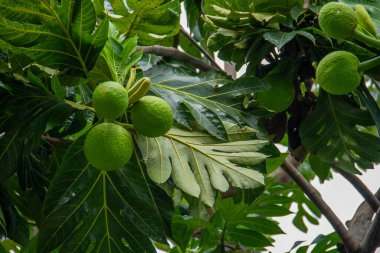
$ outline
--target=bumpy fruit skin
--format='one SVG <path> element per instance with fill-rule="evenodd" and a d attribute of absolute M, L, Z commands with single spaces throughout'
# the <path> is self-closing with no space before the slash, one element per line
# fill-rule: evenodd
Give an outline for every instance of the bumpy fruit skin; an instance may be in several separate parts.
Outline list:
<path fill-rule="evenodd" d="M 100 84 L 97 86 L 93 93 L 92 100 L 92 104 L 99 118 L 103 118 L 109 120 L 113 120 L 121 116 L 126 110 L 128 106 L 128 96 L 127 92 L 124 87 L 120 84 L 112 81 L 108 81 Z"/>
<path fill-rule="evenodd" d="M 285 77 L 281 74 L 271 74 L 266 76 L 262 79 L 271 85 L 269 89 L 256 93 L 256 99 L 258 102 L 258 106 L 267 108 L 272 111 L 279 112 L 285 111 L 292 103 L 295 97 L 295 93 L 294 86 L 291 79 Z"/>
<path fill-rule="evenodd" d="M 358 20 L 354 10 L 350 7 L 342 3 L 338 2 L 330 2 L 322 7 L 319 14 L 319 24 L 324 33 L 330 37 L 336 39 L 342 40 L 351 37 L 358 24 Z"/>
<path fill-rule="evenodd" d="M 138 101 L 131 109 L 131 120 L 134 127 L 137 132 L 142 135 L 149 137 L 156 137 L 161 136 L 170 130 L 173 124 L 174 120 L 173 112 L 169 105 L 166 102 L 166 101 L 158 97 L 152 96 L 145 96 Z"/>
<path fill-rule="evenodd" d="M 329 93 L 336 95 L 341 95 L 346 94 L 352 91 L 359 86 L 361 80 L 361 76 L 358 69 L 360 63 L 357 57 L 353 54 L 349 52 L 345 51 L 335 51 L 325 56 L 320 62 L 317 67 L 316 74 L 316 79 L 319 84 L 323 89 Z"/>
<path fill-rule="evenodd" d="M 133 140 L 131 134 L 121 126 L 111 123 L 101 123 L 101 124 L 94 126 L 87 134 L 84 145 L 84 152 L 87 159 L 94 168 L 101 170 L 115 170 L 124 166 L 131 158 L 133 151 Z"/>

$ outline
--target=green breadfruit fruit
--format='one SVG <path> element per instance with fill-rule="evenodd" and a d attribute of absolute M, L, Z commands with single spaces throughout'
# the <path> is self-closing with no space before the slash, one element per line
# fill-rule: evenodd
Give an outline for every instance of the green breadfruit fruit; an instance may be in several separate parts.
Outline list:
<path fill-rule="evenodd" d="M 357 57 L 353 54 L 349 52 L 345 51 L 335 51 L 325 56 L 320 62 L 317 67 L 316 74 L 316 79 L 319 84 L 323 89 L 329 93 L 336 95 L 341 95 L 346 94 L 354 90 L 359 86 L 361 79 L 361 75 L 359 72 L 359 61 Z"/>
<path fill-rule="evenodd" d="M 368 32 L 375 36 L 377 36 L 377 31 L 373 21 L 369 15 L 369 14 L 363 5 L 356 5 L 355 8 L 355 12 L 357 16 L 359 25 Z"/>
<path fill-rule="evenodd" d="M 342 40 L 351 37 L 358 24 L 358 20 L 355 11 L 350 7 L 342 3 L 338 2 L 330 2 L 322 7 L 319 13 L 319 24 L 324 33 L 330 37 L 336 39 Z"/>
<path fill-rule="evenodd" d="M 95 109 L 97 116 L 108 120 L 113 120 L 121 116 L 126 110 L 128 106 L 128 94 L 124 87 L 120 84 L 112 81 L 108 81 L 98 85 L 95 89 L 92 96 L 92 104 Z"/>
<path fill-rule="evenodd" d="M 115 170 L 124 166 L 131 158 L 133 151 L 133 140 L 131 134 L 121 126 L 111 123 L 101 123 L 101 124 L 94 126 L 88 133 L 85 139 L 84 150 L 85 155 L 90 164 L 97 169 L 102 170 Z"/>
<path fill-rule="evenodd" d="M 293 83 L 291 79 L 286 77 L 281 74 L 277 73 L 275 74 L 271 74 L 264 77 L 263 80 L 270 84 L 271 86 L 270 88 L 260 92 L 257 92 L 256 97 L 257 102 L 258 100 L 258 106 L 267 108 L 272 111 L 279 112 L 285 111 L 292 103 L 295 97 L 295 92 Z"/>
<path fill-rule="evenodd" d="M 142 135 L 149 137 L 156 137 L 161 136 L 170 130 L 173 124 L 174 120 L 173 112 L 169 105 L 166 102 L 166 101 L 158 97 L 152 96 L 145 96 L 135 103 L 131 110 L 131 120 L 134 127 L 137 132 Z"/>

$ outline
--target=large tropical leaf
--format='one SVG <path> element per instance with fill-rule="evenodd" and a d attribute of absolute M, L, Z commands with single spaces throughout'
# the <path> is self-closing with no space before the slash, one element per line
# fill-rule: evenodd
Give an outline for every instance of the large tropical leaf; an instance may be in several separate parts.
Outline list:
<path fill-rule="evenodd" d="M 375 122 L 377 129 L 377 131 L 380 135 L 380 110 L 378 105 L 376 101 L 367 88 L 363 87 L 358 87 L 353 93 L 359 98 L 360 104 L 360 105 L 365 107 L 368 109 L 372 116 Z"/>
<path fill-rule="evenodd" d="M 29 225 L 25 217 L 21 215 L 15 204 L 10 196 L 9 191 L 3 187 L 0 187 L 0 200 L 1 212 L 2 216 L 1 219 L 1 223 L 2 229 L 6 230 L 4 234 L 1 234 L 2 238 L 8 238 L 22 245 L 27 245 L 29 240 L 30 233 L 29 229 Z"/>
<path fill-rule="evenodd" d="M 267 177 L 266 185 L 256 189 L 246 190 L 237 189 L 232 198 L 224 197 L 218 197 L 215 203 L 211 218 L 207 213 L 207 219 L 203 220 L 198 217 L 186 216 L 182 217 L 178 216 L 174 216 L 172 222 L 172 227 L 173 237 L 175 245 L 183 251 L 214 252 L 220 252 L 215 248 L 220 247 L 220 242 L 224 241 L 226 246 L 230 243 L 234 245 L 240 245 L 240 247 L 255 248 L 261 252 L 266 251 L 261 248 L 271 245 L 273 241 L 273 235 L 284 233 L 278 224 L 272 217 L 276 217 L 285 216 L 291 214 L 290 208 L 294 208 L 295 203 L 298 207 L 296 212 L 297 219 L 306 219 L 315 224 L 321 214 L 317 207 L 306 197 L 301 189 L 293 183 L 281 184 Z M 246 201 L 246 194 L 252 200 Z M 187 213 L 186 206 L 181 213 Z M 194 237 L 197 243 L 193 244 Z M 239 197 L 242 193 L 244 197 Z"/>
<path fill-rule="evenodd" d="M 222 143 L 209 134 L 195 131 L 191 132 L 175 128 L 165 135 L 157 138 L 149 138 L 142 136 L 137 136 L 138 144 L 142 152 L 150 177 L 157 183 L 164 183 L 171 177 L 176 186 L 185 192 L 193 196 L 198 197 L 207 205 L 212 206 L 215 198 L 215 189 L 223 192 L 227 191 L 229 187 L 229 183 L 236 187 L 245 188 L 253 188 L 263 184 L 263 175 L 256 170 L 246 167 L 255 165 L 263 161 L 267 156 L 258 151 L 268 144 L 268 141 L 249 139 L 255 135 L 256 131 L 250 128 L 241 129 L 235 126 L 229 126 L 227 131 L 230 142 Z"/>
<path fill-rule="evenodd" d="M 369 168 L 373 166 L 372 163 L 380 162 L 380 139 L 373 135 L 365 132 L 359 127 L 373 126 L 374 122 L 369 111 L 364 111 L 347 98 L 343 96 L 335 96 L 322 92 L 319 98 L 318 103 L 314 111 L 303 122 L 300 129 L 300 134 L 303 144 L 310 153 L 319 157 L 324 161 L 330 163 L 335 161 L 339 163 L 341 168 L 351 172 L 358 172 L 354 165 L 356 164 L 363 168 Z"/>
<path fill-rule="evenodd" d="M 175 36 L 179 31 L 180 5 L 178 0 L 172 0 L 168 1 L 160 0 L 144 0 L 140 1 L 134 0 L 129 0 L 125 1 L 121 0 L 115 0 L 113 1 L 107 1 L 109 4 L 107 10 L 107 15 L 119 30 L 119 32 L 127 38 L 129 38 L 137 35 L 140 45 L 149 45 L 156 44 L 162 40 Z"/>
<path fill-rule="evenodd" d="M 8 197 L 13 204 L 22 214 L 26 218 L 35 222 L 35 224 L 39 224 L 41 212 L 42 204 L 41 198 L 39 197 L 37 193 L 30 190 L 25 190 L 21 189 L 19 182 L 18 184 L 18 179 L 16 175 L 14 175 L 3 183 L 3 184 L 6 189 L 8 193 Z"/>
<path fill-rule="evenodd" d="M 83 154 L 83 137 L 70 147 L 65 156 L 61 165 L 52 181 L 44 204 L 42 224 L 40 230 L 38 252 L 48 252 L 60 246 L 60 252 L 156 252 L 149 238 L 162 243 L 166 243 L 164 221 L 160 213 L 170 213 L 170 200 L 164 195 L 158 196 L 160 189 L 152 185 L 149 185 L 144 176 L 141 165 L 136 156 L 123 168 L 113 172 L 109 172 L 97 170 L 90 166 Z M 152 192 L 157 192 L 154 196 Z"/>
<path fill-rule="evenodd" d="M 263 13 L 272 13 L 281 12 L 279 13 L 289 12 L 293 6 L 303 4 L 302 0 L 258 0 L 254 1 L 246 0 L 237 1 L 217 0 L 205 0 L 205 8 L 207 13 L 223 15 L 224 12 L 227 17 L 227 11 L 231 11 L 230 15 L 232 16 L 234 11 L 236 14 L 247 13 L 252 13 L 256 12 Z"/>
<path fill-rule="evenodd" d="M 0 232 L 2 235 L 6 235 L 6 223 L 3 211 L 0 208 Z"/>
<path fill-rule="evenodd" d="M 294 245 L 290 251 L 286 252 L 287 253 L 293 252 L 297 253 L 308 252 L 312 248 L 311 252 L 316 253 L 327 253 L 325 252 L 334 253 L 339 252 L 337 248 L 337 244 L 341 243 L 341 240 L 335 231 L 331 233 L 326 235 L 320 234 L 309 244 L 311 245 L 305 245 L 304 241 L 297 241 Z"/>
<path fill-rule="evenodd" d="M 51 1 L 43 0 L 2 0 L 0 3 L 0 38 L 13 52 L 26 55 L 33 59 L 38 63 L 52 68 L 69 69 L 74 73 L 86 76 L 93 66 L 108 37 L 108 22 L 106 19 L 97 26 L 95 11 L 91 0 L 65 0 L 59 1 L 55 0 Z"/>
<path fill-rule="evenodd" d="M 284 233 L 276 221 L 273 221 L 271 217 L 284 216 L 290 214 L 289 208 L 288 204 L 292 202 L 292 198 L 288 196 L 289 192 L 286 188 L 280 185 L 273 187 L 269 187 L 250 204 L 243 202 L 242 199 L 238 200 L 231 198 L 221 199 L 219 196 L 215 202 L 213 216 L 204 221 L 198 217 L 184 217 L 174 216 L 172 222 L 172 228 L 175 244 L 184 251 L 192 251 L 195 247 L 199 248 L 199 252 L 220 252 L 216 249 L 219 245 L 224 240 L 226 244 L 231 243 L 242 247 L 257 248 L 268 246 L 273 242 L 272 236 L 278 234 Z M 195 246 L 191 242 L 191 238 L 196 236 L 199 237 L 198 242 Z M 262 186 L 263 192 L 265 187 Z"/>
<path fill-rule="evenodd" d="M 227 134 L 222 121 L 229 121 L 241 125 L 249 125 L 256 128 L 257 119 L 253 116 L 244 112 L 243 103 L 244 96 L 266 87 L 266 83 L 254 77 L 246 77 L 239 79 L 234 82 L 223 74 L 218 72 L 209 72 L 199 75 L 185 72 L 184 70 L 165 65 L 159 65 L 143 73 L 144 75 L 150 77 L 152 81 L 151 91 L 165 99 L 170 105 L 173 110 L 176 121 L 188 129 L 192 129 L 191 125 L 194 120 L 210 134 L 221 140 L 228 140 Z"/>
<path fill-rule="evenodd" d="M 0 108 L 2 116 L 0 123 L 0 166 L 1 164 L 0 180 L 4 180 L 15 172 L 16 168 L 20 170 L 26 166 L 29 170 L 37 167 L 31 164 L 37 161 L 31 161 L 34 151 L 42 141 L 41 136 L 48 129 L 62 123 L 72 113 L 72 108 L 61 99 L 56 98 L 49 90 L 50 89 L 41 82 L 41 88 L 36 87 L 34 83 L 25 84 L 13 81 L 13 83 L 5 85 L 2 89 L 6 89 L 7 93 L 3 98 Z"/>

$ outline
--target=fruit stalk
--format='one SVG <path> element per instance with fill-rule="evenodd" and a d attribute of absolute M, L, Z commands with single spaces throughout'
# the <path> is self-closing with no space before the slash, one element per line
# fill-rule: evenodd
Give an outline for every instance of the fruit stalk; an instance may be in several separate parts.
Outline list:
<path fill-rule="evenodd" d="M 363 62 L 359 63 L 359 68 L 358 66 L 359 71 L 363 71 L 368 70 L 379 65 L 380 65 L 380 56 L 378 56 L 376 57 L 371 59 Z"/>
<path fill-rule="evenodd" d="M 380 50 L 380 40 L 374 38 L 367 35 L 363 33 L 357 29 L 355 29 L 352 35 L 353 38 L 359 41 L 364 43 L 369 46 L 377 49 Z"/>

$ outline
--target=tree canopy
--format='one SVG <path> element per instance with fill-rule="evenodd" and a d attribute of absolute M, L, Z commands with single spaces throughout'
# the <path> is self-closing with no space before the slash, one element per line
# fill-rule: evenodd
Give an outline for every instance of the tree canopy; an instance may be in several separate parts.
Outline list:
<path fill-rule="evenodd" d="M 309 223 L 317 225 L 323 214 L 335 229 L 330 234 L 320 235 L 309 245 L 301 241 L 294 242 L 293 248 L 282 250 L 291 253 L 324 252 L 373 253 L 380 244 L 380 190 L 373 194 L 357 176 L 376 166 L 380 161 L 380 84 L 380 37 L 380 2 L 368 0 L 237 0 L 0 0 L 0 252 L 40 253 L 57 252 L 155 252 L 159 250 L 171 253 L 204 252 L 269 252 L 266 248 L 274 244 L 273 236 L 285 233 L 276 218 L 291 215 L 290 206 L 297 207 L 292 220 L 295 227 L 306 233 Z M 88 132 L 106 122 L 122 131 L 133 152 L 128 163 L 116 169 L 96 168 L 88 160 L 84 145 Z M 312 185 L 312 179 L 333 180 L 335 172 L 343 175 L 363 196 L 363 203 L 349 222 L 341 221 Z M 111 101 L 93 103 L 93 91 L 104 82 L 117 83 L 121 95 L 130 97 L 121 105 L 121 113 L 108 110 L 102 115 L 101 108 L 109 105 Z M 155 110 L 135 116 L 133 110 L 149 96 L 159 97 Z M 186 16 L 186 25 L 180 22 L 181 13 Z M 102 157 L 102 152 L 97 150 L 91 157 Z M 288 152 L 280 152 L 279 145 L 287 147 Z M 168 123 L 160 129 L 159 119 Z M 111 151 L 129 150 L 125 147 Z M 109 139 L 113 134 L 103 134 Z M 112 141 L 103 144 L 112 146 Z"/>

